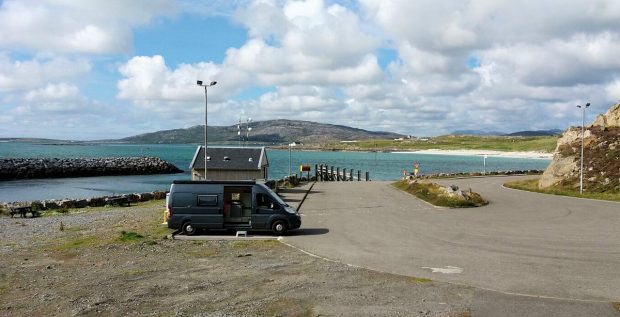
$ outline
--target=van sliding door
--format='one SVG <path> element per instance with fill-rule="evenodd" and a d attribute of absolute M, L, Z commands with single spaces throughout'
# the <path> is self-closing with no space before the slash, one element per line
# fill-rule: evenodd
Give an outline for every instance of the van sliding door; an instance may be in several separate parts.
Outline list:
<path fill-rule="evenodd" d="M 220 195 L 216 194 L 196 194 L 196 211 L 195 215 L 197 216 L 199 224 L 202 227 L 210 229 L 217 229 L 223 227 L 223 214 L 221 206 L 221 199 Z"/>

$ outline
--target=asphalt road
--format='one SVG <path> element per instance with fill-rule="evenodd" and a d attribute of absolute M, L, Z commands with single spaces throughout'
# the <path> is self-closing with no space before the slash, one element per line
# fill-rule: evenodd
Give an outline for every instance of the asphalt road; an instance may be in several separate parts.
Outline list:
<path fill-rule="evenodd" d="M 620 203 L 615 203 L 547 195 L 518 191 L 501 187 L 504 182 L 521 177 L 490 177 L 441 181 L 479 192 L 491 202 L 488 206 L 468 209 L 450 209 L 434 207 L 406 193 L 392 187 L 389 182 L 334 182 L 316 183 L 301 208 L 303 216 L 303 228 L 322 230 L 327 233 L 319 235 L 294 235 L 284 238 L 287 243 L 319 256 L 380 271 L 468 285 L 481 289 L 502 292 L 482 304 L 487 310 L 499 302 L 515 303 L 515 295 L 526 301 L 530 298 L 544 298 L 548 301 L 560 301 L 562 306 L 582 302 L 581 306 L 620 300 Z"/>

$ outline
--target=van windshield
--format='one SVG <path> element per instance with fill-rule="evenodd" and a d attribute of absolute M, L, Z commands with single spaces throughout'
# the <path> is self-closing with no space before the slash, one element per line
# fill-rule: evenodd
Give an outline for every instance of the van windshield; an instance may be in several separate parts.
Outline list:
<path fill-rule="evenodd" d="M 284 206 L 290 206 L 282 200 L 279 196 L 268 187 L 263 184 L 259 184 L 259 186 L 260 186 L 268 193 L 280 204 Z"/>

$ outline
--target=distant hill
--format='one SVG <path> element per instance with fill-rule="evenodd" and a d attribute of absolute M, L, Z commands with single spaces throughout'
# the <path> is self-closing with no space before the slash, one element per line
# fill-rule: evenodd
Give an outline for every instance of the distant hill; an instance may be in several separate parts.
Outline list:
<path fill-rule="evenodd" d="M 258 121 L 251 123 L 250 142 L 279 143 L 297 141 L 305 143 L 319 143 L 333 141 L 375 139 L 389 139 L 402 137 L 402 135 L 394 133 L 369 131 L 340 125 L 324 124 L 315 122 L 279 119 L 279 120 Z M 125 138 L 116 141 L 132 143 L 204 143 L 204 126 L 195 126 L 185 129 L 164 130 Z M 229 126 L 208 126 L 208 140 L 214 142 L 238 142 L 237 124 Z"/>
<path fill-rule="evenodd" d="M 492 136 L 501 136 L 505 134 L 502 132 L 493 131 L 475 130 L 457 130 L 450 133 L 453 135 L 471 135 Z"/>
<path fill-rule="evenodd" d="M 552 136 L 561 135 L 563 131 L 558 129 L 552 129 L 550 130 L 545 130 L 521 131 L 510 133 L 506 133 L 495 131 L 473 130 L 458 130 L 451 133 L 453 135 L 468 135 L 491 136 L 522 136 L 526 137 L 533 136 Z"/>
<path fill-rule="evenodd" d="M 505 135 L 507 136 L 553 136 L 560 135 L 564 132 L 563 131 L 558 129 L 553 129 L 549 130 L 543 130 L 525 131 L 521 131 L 508 134 Z"/>

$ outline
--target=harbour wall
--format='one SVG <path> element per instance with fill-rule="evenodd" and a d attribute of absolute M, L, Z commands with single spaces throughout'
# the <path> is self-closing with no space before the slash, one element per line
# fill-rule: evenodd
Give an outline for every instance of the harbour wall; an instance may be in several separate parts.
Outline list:
<path fill-rule="evenodd" d="M 174 165 L 159 158 L 155 157 L 112 157 L 110 158 L 68 158 L 64 159 L 54 158 L 16 158 L 0 159 L 0 180 L 9 180 L 43 178 L 83 177 L 94 176 L 142 175 L 181 173 L 182 171 Z"/>

